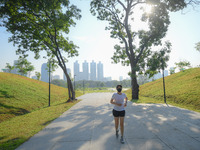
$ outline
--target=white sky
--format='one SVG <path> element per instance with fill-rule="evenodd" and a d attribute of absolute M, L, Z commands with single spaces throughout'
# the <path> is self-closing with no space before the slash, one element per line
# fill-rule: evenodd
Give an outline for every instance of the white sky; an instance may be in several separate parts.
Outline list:
<path fill-rule="evenodd" d="M 129 67 L 122 66 L 121 64 L 112 64 L 111 58 L 114 52 L 114 46 L 118 41 L 110 38 L 109 31 L 105 31 L 106 22 L 97 20 L 96 17 L 91 15 L 89 11 L 90 6 L 88 0 L 78 0 L 72 3 L 82 10 L 82 17 L 80 21 L 76 21 L 77 24 L 75 28 L 73 26 L 70 31 L 69 39 L 73 41 L 76 45 L 80 47 L 78 50 L 79 52 L 79 57 L 70 58 L 68 64 L 67 62 L 67 67 L 71 69 L 73 75 L 73 64 L 77 59 L 80 64 L 82 68 L 82 62 L 85 60 L 90 63 L 93 60 L 98 63 L 100 60 L 104 66 L 104 77 L 110 77 L 110 76 L 114 79 L 119 80 L 119 76 L 128 77 L 127 73 L 130 71 Z M 170 59 L 168 63 L 168 68 L 175 66 L 174 63 L 183 60 L 189 61 L 192 65 L 194 67 L 200 64 L 200 52 L 196 51 L 194 47 L 196 43 L 200 41 L 200 18 L 199 20 L 200 12 L 200 7 L 198 7 L 199 10 L 188 9 L 184 10 L 184 14 L 180 12 L 172 13 L 170 19 L 171 23 L 167 34 L 166 39 L 171 41 L 172 45 L 172 51 L 170 55 Z M 13 47 L 12 43 L 8 43 L 8 39 L 11 35 L 7 32 L 5 28 L 0 27 L 0 70 L 6 67 L 6 63 L 13 65 L 14 60 L 18 60 L 18 56 L 14 53 L 17 47 Z M 31 74 L 34 75 L 36 71 L 41 71 L 41 64 L 47 61 L 42 58 L 38 60 L 34 60 L 34 55 L 30 54 L 28 58 L 31 63 L 35 66 L 36 70 Z M 63 77 L 62 70 L 58 68 L 54 74 Z"/>

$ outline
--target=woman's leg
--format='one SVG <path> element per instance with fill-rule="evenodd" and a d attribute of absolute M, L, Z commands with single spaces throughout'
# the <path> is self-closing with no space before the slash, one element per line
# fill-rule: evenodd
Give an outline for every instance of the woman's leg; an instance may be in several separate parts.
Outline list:
<path fill-rule="evenodd" d="M 115 123 L 116 132 L 118 130 L 119 122 L 119 117 L 114 117 Z"/>
<path fill-rule="evenodd" d="M 120 117 L 120 125 L 121 135 L 123 138 L 124 130 L 124 117 Z"/>

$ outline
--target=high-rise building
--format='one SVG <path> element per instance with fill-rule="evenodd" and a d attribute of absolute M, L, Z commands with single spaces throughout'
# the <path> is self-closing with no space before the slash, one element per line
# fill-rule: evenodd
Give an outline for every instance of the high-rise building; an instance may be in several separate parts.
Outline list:
<path fill-rule="evenodd" d="M 96 62 L 95 64 L 94 59 L 90 64 L 90 80 L 96 81 Z"/>
<path fill-rule="evenodd" d="M 79 64 L 77 60 L 75 63 L 74 61 L 74 74 L 77 82 L 79 79 L 79 75 L 80 73 L 79 68 Z"/>
<path fill-rule="evenodd" d="M 48 70 L 47 63 L 43 63 L 41 67 L 41 81 L 48 82 L 49 82 L 49 74 Z M 51 76 L 52 76 L 52 75 L 51 74 Z"/>
<path fill-rule="evenodd" d="M 100 61 L 97 65 L 97 80 L 99 81 L 103 81 L 104 77 L 103 72 L 103 65 Z"/>
<path fill-rule="evenodd" d="M 89 80 L 89 70 L 87 61 L 85 60 L 83 64 L 82 63 L 83 69 L 83 80 Z"/>

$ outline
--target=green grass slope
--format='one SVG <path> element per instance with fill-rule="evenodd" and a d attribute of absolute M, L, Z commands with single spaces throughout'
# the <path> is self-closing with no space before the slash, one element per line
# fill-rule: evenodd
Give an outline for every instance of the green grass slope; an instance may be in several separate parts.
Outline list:
<path fill-rule="evenodd" d="M 1 71 L 0 76 L 0 122 L 7 120 L 16 116 L 22 115 L 48 106 L 49 92 L 49 87 L 48 83 L 32 79 L 18 75 L 9 73 L 2 73 Z M 51 102 L 52 104 L 64 99 L 68 100 L 67 99 L 68 95 L 68 92 L 66 88 L 58 87 L 60 86 L 51 85 Z"/>
<path fill-rule="evenodd" d="M 165 83 L 167 103 L 170 104 L 189 109 L 193 110 L 198 111 L 200 112 L 200 68 L 192 68 L 187 70 L 176 73 L 169 76 L 165 77 Z M 163 98 L 163 79 L 159 79 L 152 82 L 150 82 L 140 86 L 140 94 L 141 100 L 142 98 L 144 102 L 149 100 L 150 99 L 155 101 L 153 102 L 157 102 L 159 103 L 164 101 Z M 131 90 L 127 93 L 130 95 Z"/>
<path fill-rule="evenodd" d="M 68 110 L 71 107 L 78 102 L 66 103 L 68 96 L 67 89 L 55 85 L 51 85 L 51 107 L 48 107 L 48 95 L 49 90 L 48 83 L 32 79 L 18 75 L 7 73 L 0 73 L 0 150 L 13 150 L 17 148 L 21 144 L 27 140 L 35 134 L 41 130 L 52 121 L 58 117 L 64 112 Z M 83 94 L 76 91 L 76 96 Z"/>

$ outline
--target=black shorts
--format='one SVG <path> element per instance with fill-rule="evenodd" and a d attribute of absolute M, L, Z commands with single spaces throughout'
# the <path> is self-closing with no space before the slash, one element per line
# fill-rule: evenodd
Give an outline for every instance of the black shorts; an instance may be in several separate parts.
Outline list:
<path fill-rule="evenodd" d="M 125 115 L 125 110 L 121 111 L 117 111 L 113 109 L 112 113 L 113 111 L 113 116 L 116 117 L 124 117 Z"/>

